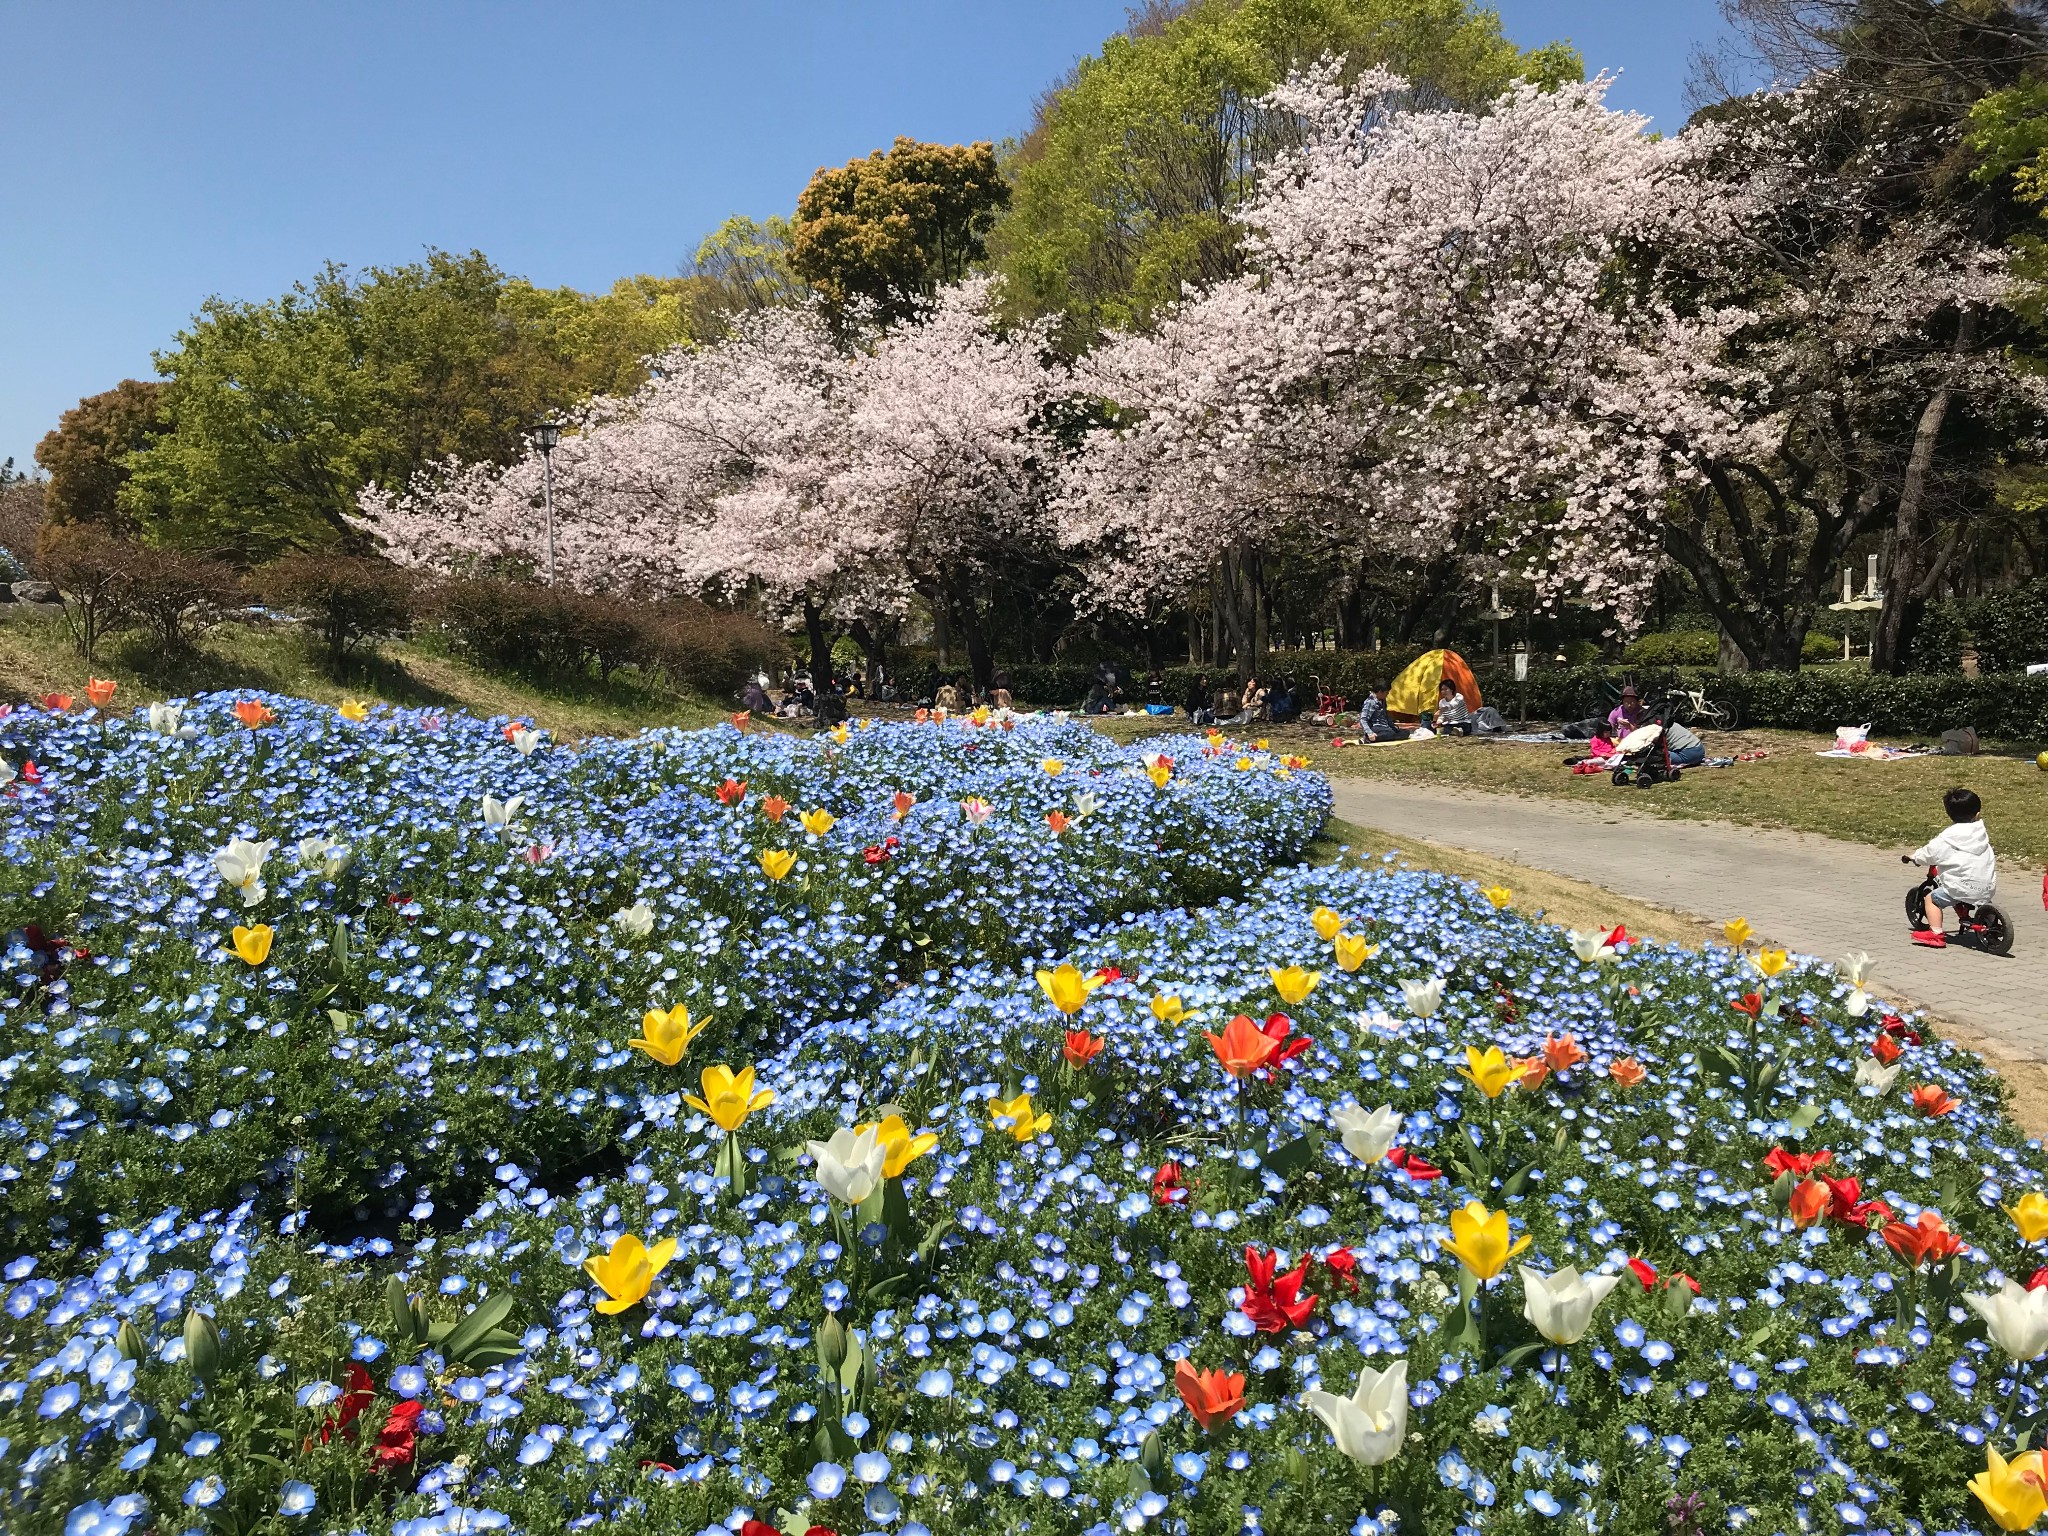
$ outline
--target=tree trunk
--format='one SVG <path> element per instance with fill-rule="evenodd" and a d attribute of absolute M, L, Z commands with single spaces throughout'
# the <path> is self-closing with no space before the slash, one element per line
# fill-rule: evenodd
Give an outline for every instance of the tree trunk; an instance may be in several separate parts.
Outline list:
<path fill-rule="evenodd" d="M 832 676 L 832 637 L 825 627 L 822 611 L 808 597 L 804 603 L 804 617 L 810 652 L 810 669 L 813 690 L 822 691 Z"/>
<path fill-rule="evenodd" d="M 961 632 L 967 651 L 973 682 L 977 690 L 987 688 L 993 672 L 992 661 L 985 630 L 977 605 L 971 592 L 963 590 L 956 594 Z"/>
<path fill-rule="evenodd" d="M 1952 537 L 1934 558 L 1926 551 L 1926 494 L 1941 430 L 1953 397 L 1953 378 L 1974 338 L 1975 312 L 1966 309 L 1959 319 L 1949 367 L 1919 416 L 1895 511 L 1891 566 L 1886 578 L 1883 604 L 1873 638 L 1871 670 L 1896 673 L 1905 669 L 1912 635 L 1925 602 L 1939 583 L 1956 542 Z"/>
<path fill-rule="evenodd" d="M 933 619 L 934 642 L 937 652 L 937 664 L 942 671 L 950 669 L 951 625 L 947 602 L 934 599 L 931 604 Z"/>
<path fill-rule="evenodd" d="M 861 648 L 867 660 L 868 683 L 871 689 L 878 685 L 885 675 L 886 644 L 864 619 L 857 619 L 849 626 L 848 634 Z"/>

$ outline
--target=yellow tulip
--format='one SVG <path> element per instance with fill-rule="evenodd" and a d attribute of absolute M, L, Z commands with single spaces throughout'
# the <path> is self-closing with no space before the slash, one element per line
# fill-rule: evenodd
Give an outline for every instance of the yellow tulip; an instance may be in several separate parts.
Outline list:
<path fill-rule="evenodd" d="M 1730 945 L 1738 948 L 1744 944 L 1753 933 L 1753 929 L 1744 917 L 1738 916 L 1723 925 L 1724 936 Z"/>
<path fill-rule="evenodd" d="M 831 730 L 828 734 L 835 743 L 844 745 L 849 738 L 849 729 L 843 722 Z"/>
<path fill-rule="evenodd" d="M 2048 1198 L 2038 1191 L 2029 1190 L 2012 1206 L 2004 1207 L 2024 1242 L 2035 1243 L 2048 1236 Z"/>
<path fill-rule="evenodd" d="M 596 1303 L 596 1310 L 606 1314 L 617 1314 L 643 1299 L 650 1291 L 653 1279 L 673 1258 L 677 1245 L 674 1239 L 665 1239 L 649 1250 L 637 1236 L 629 1233 L 616 1238 L 607 1256 L 586 1259 L 584 1269 L 609 1299 Z"/>
<path fill-rule="evenodd" d="M 763 870 L 771 880 L 780 881 L 790 873 L 795 861 L 794 853 L 785 849 L 763 850 L 758 859 Z"/>
<path fill-rule="evenodd" d="M 804 830 L 813 838 L 821 838 L 830 831 L 836 823 L 835 816 L 823 807 L 814 810 L 801 813 L 799 820 Z"/>
<path fill-rule="evenodd" d="M 1283 969 L 1268 969 L 1275 990 L 1284 1002 L 1291 1007 L 1300 1005 L 1314 989 L 1320 980 L 1320 972 L 1309 971 L 1297 966 L 1290 966 Z"/>
<path fill-rule="evenodd" d="M 1480 1281 L 1490 1280 L 1502 1272 L 1508 1261 L 1530 1244 L 1532 1236 L 1525 1234 L 1511 1243 L 1508 1217 L 1505 1211 L 1491 1212 L 1480 1202 L 1475 1200 L 1450 1215 L 1452 1237 L 1440 1245 Z"/>
<path fill-rule="evenodd" d="M 652 1009 L 643 1015 L 643 1037 L 628 1042 L 632 1048 L 640 1050 L 656 1061 L 669 1066 L 677 1065 L 689 1047 L 711 1022 L 709 1014 L 693 1025 L 686 1006 L 679 1005 L 670 1010 Z"/>
<path fill-rule="evenodd" d="M 857 1134 L 873 1130 L 885 1150 L 884 1177 L 899 1179 L 910 1164 L 933 1149 L 939 1140 L 936 1134 L 928 1132 L 913 1135 L 900 1115 L 891 1115 L 877 1123 L 864 1124 L 856 1127 Z"/>
<path fill-rule="evenodd" d="M 1043 772 L 1052 777 L 1057 777 L 1064 771 L 1066 764 L 1061 760 L 1049 757 L 1041 761 L 1040 766 Z"/>
<path fill-rule="evenodd" d="M 1505 909 L 1512 900 L 1512 889 L 1504 886 L 1496 885 L 1484 888 L 1481 893 L 1496 910 Z"/>
<path fill-rule="evenodd" d="M 1775 978 L 1790 965 L 1790 957 L 1784 949 L 1763 949 L 1751 958 L 1757 969 L 1767 978 Z"/>
<path fill-rule="evenodd" d="M 338 707 L 338 713 L 346 720 L 359 723 L 367 719 L 368 709 L 364 703 L 354 698 L 344 700 Z"/>
<path fill-rule="evenodd" d="M 1252 760 L 1246 756 L 1240 756 L 1235 761 L 1234 767 L 1238 772 L 1250 771 L 1253 766 Z"/>
<path fill-rule="evenodd" d="M 1156 763 L 1147 767 L 1147 774 L 1156 789 L 1163 789 L 1171 779 L 1173 769 L 1162 763 Z"/>
<path fill-rule="evenodd" d="M 1507 1058 L 1499 1047 L 1491 1046 L 1482 1053 L 1477 1047 L 1467 1046 L 1466 1051 L 1467 1066 L 1458 1069 L 1458 1074 L 1474 1084 L 1489 1099 L 1497 1098 L 1508 1086 L 1520 1076 L 1523 1069 L 1520 1064 Z"/>
<path fill-rule="evenodd" d="M 1335 956 L 1340 969 L 1348 973 L 1356 972 L 1366 960 L 1376 954 L 1378 946 L 1368 943 L 1364 936 L 1338 933 L 1333 940 Z"/>
<path fill-rule="evenodd" d="M 1179 996 L 1157 995 L 1151 999 L 1150 1005 L 1151 1011 L 1156 1020 L 1163 1024 L 1176 1025 L 1186 1017 L 1186 1011 Z"/>
<path fill-rule="evenodd" d="M 1052 1118 L 1049 1113 L 1034 1114 L 1031 1097 L 1028 1092 L 1020 1092 L 1013 1100 L 1005 1101 L 998 1098 L 990 1101 L 991 1120 L 996 1129 L 1006 1131 L 1019 1143 L 1026 1143 L 1050 1127 Z M 1006 1127 L 1002 1123 L 1006 1119 L 1010 1122 Z"/>
<path fill-rule="evenodd" d="M 232 933 L 232 943 L 235 953 L 247 964 L 252 967 L 262 965 L 270 952 L 274 935 L 271 927 L 267 924 L 258 924 L 252 927 L 235 926 Z"/>
<path fill-rule="evenodd" d="M 754 1068 L 750 1065 L 736 1074 L 722 1064 L 705 1069 L 701 1077 L 702 1097 L 687 1094 L 683 1102 L 704 1113 L 728 1133 L 737 1131 L 751 1113 L 773 1103 L 776 1095 L 769 1089 L 754 1090 Z"/>
<path fill-rule="evenodd" d="M 2009 1463 L 1996 1449 L 1986 1445 L 1986 1470 L 1970 1479 L 1967 1485 L 2002 1531 L 2015 1532 L 2031 1530 L 2048 1507 L 2043 1488 L 2044 1470 L 2042 1453 L 2037 1450 L 2016 1454 Z"/>
<path fill-rule="evenodd" d="M 1036 978 L 1055 1008 L 1064 1015 L 1074 1015 L 1083 1006 L 1092 992 L 1105 983 L 1098 973 L 1084 973 L 1070 963 L 1062 963 L 1056 970 L 1037 970 Z"/>
<path fill-rule="evenodd" d="M 1311 921 L 1319 938 L 1326 942 L 1334 940 L 1342 928 L 1343 920 L 1339 914 L 1326 906 L 1319 906 L 1311 915 Z"/>

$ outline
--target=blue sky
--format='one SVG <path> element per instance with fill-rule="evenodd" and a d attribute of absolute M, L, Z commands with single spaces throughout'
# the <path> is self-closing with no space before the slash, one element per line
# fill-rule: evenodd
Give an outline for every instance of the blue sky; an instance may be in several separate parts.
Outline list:
<path fill-rule="evenodd" d="M 0 0 L 0 45 L 8 80 L 0 95 L 0 455 L 28 464 L 36 441 L 79 396 L 152 371 L 150 359 L 209 294 L 256 300 L 279 292 L 330 257 L 356 265 L 409 261 L 428 246 L 483 250 L 506 269 L 545 284 L 601 288 L 627 272 L 671 272 L 727 213 L 786 213 L 811 172 L 908 135 L 931 141 L 1002 137 L 1025 127 L 1035 95 L 1124 21 L 1125 0 L 587 0 L 573 5 L 506 0 L 175 0 Z M 1611 100 L 1678 128 L 1688 49 L 1719 30 L 1714 0 L 1498 0 L 1506 31 L 1524 46 L 1566 36 L 1599 68 L 1623 71 Z"/>

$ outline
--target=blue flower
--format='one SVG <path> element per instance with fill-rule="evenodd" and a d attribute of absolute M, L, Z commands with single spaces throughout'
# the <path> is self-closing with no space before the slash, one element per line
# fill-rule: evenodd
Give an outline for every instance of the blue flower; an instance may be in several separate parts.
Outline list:
<path fill-rule="evenodd" d="M 298 1517 L 311 1513 L 318 1504 L 317 1493 L 309 1484 L 295 1480 L 287 1480 L 282 1487 L 280 1497 L 280 1510 L 286 1517 Z"/>
<path fill-rule="evenodd" d="M 807 1485 L 813 1496 L 822 1499 L 836 1498 L 847 1482 L 847 1473 L 845 1468 L 836 1463 L 827 1461 L 815 1465 L 807 1476 Z"/>

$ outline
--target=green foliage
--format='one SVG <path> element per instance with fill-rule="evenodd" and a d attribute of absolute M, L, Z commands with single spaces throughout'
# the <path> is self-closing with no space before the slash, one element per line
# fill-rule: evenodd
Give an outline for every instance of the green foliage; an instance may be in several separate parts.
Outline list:
<path fill-rule="evenodd" d="M 792 229 L 789 219 L 773 216 L 762 222 L 736 215 L 727 219 L 699 245 L 689 270 L 694 281 L 690 301 L 692 339 L 703 342 L 722 334 L 735 316 L 799 302 L 806 288 L 789 263 Z"/>
<path fill-rule="evenodd" d="M 167 429 L 161 384 L 125 379 L 113 389 L 87 397 L 61 416 L 58 427 L 45 435 L 36 448 L 36 462 L 50 476 L 43 492 L 46 516 L 57 522 L 94 522 L 118 527 L 123 521 L 118 495 L 128 479 L 127 456 L 146 447 Z"/>
<path fill-rule="evenodd" d="M 1711 667 L 1718 663 L 1720 638 L 1715 631 L 1696 630 L 1647 634 L 1630 643 L 1624 651 L 1624 659 L 1633 665 Z M 1825 662 L 1840 655 L 1839 638 L 1811 630 L 1802 641 L 1801 654 L 1805 662 Z"/>
<path fill-rule="evenodd" d="M 2022 673 L 2029 664 L 2048 661 L 2048 581 L 2038 580 L 1976 599 L 1930 604 L 1923 612 L 1912 644 L 1912 671 L 1923 673 L 1957 673 L 1963 649 L 1974 646 L 1982 673 Z"/>
<path fill-rule="evenodd" d="M 1293 121 L 1256 104 L 1293 67 L 1340 54 L 1353 71 L 1381 64 L 1409 76 L 1429 95 L 1460 104 L 1483 103 L 1519 76 L 1552 82 L 1581 77 L 1580 58 L 1563 43 L 1522 54 L 1501 32 L 1498 14 L 1461 0 L 1196 0 L 1176 14 L 1157 6 L 1076 68 L 1070 79 L 1041 103 L 1038 119 L 1014 161 L 1015 204 L 990 241 L 1015 303 L 1033 314 L 1067 311 L 1081 339 L 1104 327 L 1136 325 L 1179 296 L 1183 283 L 1212 281 L 1236 269 L 1238 236 L 1227 215 L 1249 192 L 1260 168 L 1295 139 Z"/>
<path fill-rule="evenodd" d="M 817 172 L 798 199 L 789 252 L 790 268 L 838 307 L 860 299 L 872 301 L 884 315 L 902 312 L 906 301 L 960 278 L 986 255 L 985 236 L 1010 194 L 990 142 L 961 145 L 927 144 L 899 136 L 891 149 Z"/>
<path fill-rule="evenodd" d="M 436 250 L 422 262 L 353 274 L 334 262 L 281 298 L 255 304 L 210 299 L 173 349 L 157 356 L 169 429 L 129 456 L 117 505 L 154 539 L 233 551 L 256 562 L 289 548 L 327 548 L 348 537 L 343 519 L 360 488 L 371 481 L 394 484 L 447 455 L 502 462 L 523 451 L 523 428 L 595 390 L 631 389 L 642 377 L 640 357 L 685 336 L 687 279 L 628 279 L 598 298 L 509 280 L 479 252 L 460 257 Z"/>

